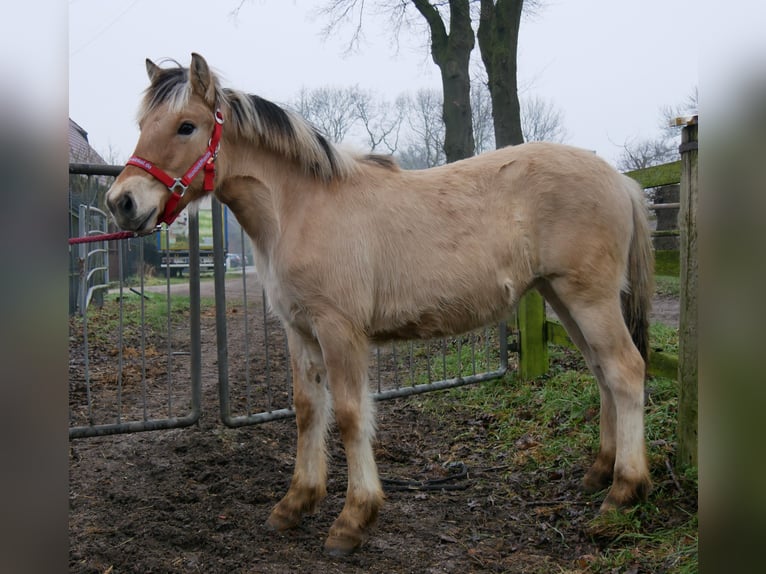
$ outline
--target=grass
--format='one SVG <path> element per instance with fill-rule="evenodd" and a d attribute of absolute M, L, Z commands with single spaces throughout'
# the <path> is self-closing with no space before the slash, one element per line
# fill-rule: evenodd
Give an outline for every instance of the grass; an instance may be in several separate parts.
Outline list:
<path fill-rule="evenodd" d="M 165 270 L 157 271 L 152 267 L 149 267 L 149 271 L 144 275 L 144 286 L 159 286 L 169 284 L 173 285 L 178 284 L 188 284 L 190 280 L 188 276 L 188 268 L 183 276 L 167 277 Z M 140 277 L 136 274 L 125 278 L 123 285 L 126 288 L 132 287 L 137 288 L 140 286 Z M 203 269 L 200 273 L 200 281 L 214 281 L 214 274 L 212 270 Z M 241 268 L 226 269 L 225 277 L 234 277 L 241 276 Z M 119 281 L 115 280 L 110 282 L 109 289 L 115 289 L 119 287 Z"/>
<path fill-rule="evenodd" d="M 678 297 L 680 294 L 680 280 L 678 276 L 673 276 L 659 275 L 655 277 L 655 291 L 658 295 L 670 297 Z"/>
<path fill-rule="evenodd" d="M 479 413 L 493 421 L 485 451 L 507 461 L 510 453 L 514 472 L 587 465 L 592 454 L 598 450 L 599 398 L 597 384 L 576 351 L 550 346 L 552 369 L 543 377 L 521 384 L 511 374 L 499 380 L 420 398 L 422 406 L 435 415 L 454 418 L 456 409 L 464 409 L 469 413 Z M 648 397 L 645 416 L 647 451 L 655 488 L 647 501 L 626 512 L 613 512 L 590 519 L 585 530 L 600 550 L 578 566 L 581 572 L 605 573 L 620 572 L 662 572 L 688 574 L 698 571 L 698 525 L 696 505 L 697 481 L 696 469 L 674 470 L 672 464 L 675 446 L 677 395 L 677 383 L 669 379 L 654 378 L 647 382 Z M 651 325 L 652 347 L 677 352 L 678 330 L 662 325 Z M 535 448 L 523 448 L 518 445 L 532 437 Z"/>
<path fill-rule="evenodd" d="M 664 276 L 671 276 L 678 277 L 680 273 L 680 264 L 679 251 L 675 250 L 656 250 L 654 254 L 655 256 L 655 275 Z"/>
<path fill-rule="evenodd" d="M 111 293 L 104 296 L 104 304 L 100 308 L 94 305 L 89 306 L 87 315 L 89 339 L 94 342 L 115 342 L 122 319 L 124 337 L 137 336 L 142 328 L 154 333 L 166 333 L 169 315 L 171 324 L 188 321 L 190 297 L 181 295 L 172 295 L 169 308 L 166 293 L 146 292 L 142 302 L 141 296 L 125 288 L 122 298 L 122 313 L 120 313 L 120 294 Z M 77 315 L 72 318 L 75 330 L 79 331 L 82 327 L 82 318 Z M 212 298 L 202 298 L 201 307 L 212 307 L 214 303 Z"/>
<path fill-rule="evenodd" d="M 678 354 L 678 328 L 669 326 L 659 323 L 654 323 L 650 325 L 650 340 L 651 348 L 655 350 L 660 350 L 664 352 L 676 355 Z"/>

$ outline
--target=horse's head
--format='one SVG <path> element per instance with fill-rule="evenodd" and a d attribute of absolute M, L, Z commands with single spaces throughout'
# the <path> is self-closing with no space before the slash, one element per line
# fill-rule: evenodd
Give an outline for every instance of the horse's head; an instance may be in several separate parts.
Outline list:
<path fill-rule="evenodd" d="M 216 80 L 202 56 L 193 53 L 190 69 L 177 68 L 162 69 L 148 59 L 146 65 L 150 81 L 139 114 L 140 136 L 133 155 L 106 195 L 106 203 L 120 228 L 138 232 L 148 232 L 161 222 L 170 220 L 190 202 L 201 197 L 205 190 L 212 190 L 213 165 L 222 118 L 217 111 L 218 90 Z M 198 174 L 204 168 L 205 176 Z"/>

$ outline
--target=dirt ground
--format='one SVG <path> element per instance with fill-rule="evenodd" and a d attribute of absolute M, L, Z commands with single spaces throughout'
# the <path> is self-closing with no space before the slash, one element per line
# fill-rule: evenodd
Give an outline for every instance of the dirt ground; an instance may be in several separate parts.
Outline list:
<path fill-rule="evenodd" d="M 488 450 L 493 421 L 450 401 L 450 394 L 437 395 L 448 415 L 435 416 L 421 406 L 419 397 L 378 403 L 379 432 L 375 450 L 387 500 L 366 544 L 356 554 L 340 560 L 323 553 L 324 537 L 343 504 L 346 481 L 345 458 L 337 434 L 331 434 L 328 495 L 318 512 L 292 531 L 276 534 L 263 525 L 270 511 L 289 487 L 296 441 L 293 419 L 232 430 L 219 423 L 215 360 L 203 362 L 203 416 L 192 428 L 77 440 L 70 442 L 70 572 L 83 573 L 351 573 L 582 572 L 601 546 L 587 531 L 587 523 L 596 514 L 600 499 L 583 495 L 578 484 L 594 453 L 583 452 L 579 463 L 562 468 L 520 472 L 510 464 L 513 453 L 501 454 Z M 215 335 L 212 315 L 203 315 L 203 357 L 214 357 Z M 661 303 L 660 312 L 672 320 L 672 304 Z"/>

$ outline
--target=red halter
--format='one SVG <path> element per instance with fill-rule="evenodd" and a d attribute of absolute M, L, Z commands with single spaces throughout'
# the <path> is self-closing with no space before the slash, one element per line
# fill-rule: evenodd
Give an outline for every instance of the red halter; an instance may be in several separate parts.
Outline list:
<path fill-rule="evenodd" d="M 215 126 L 207 149 L 203 155 L 198 158 L 182 177 L 174 178 L 149 161 L 137 156 L 133 156 L 125 163 L 144 170 L 164 184 L 172 194 L 167 202 L 163 213 L 157 222 L 169 225 L 177 218 L 176 206 L 200 170 L 204 167 L 204 174 L 203 190 L 208 193 L 214 189 L 215 163 L 220 145 L 224 119 L 219 109 L 215 111 Z"/>

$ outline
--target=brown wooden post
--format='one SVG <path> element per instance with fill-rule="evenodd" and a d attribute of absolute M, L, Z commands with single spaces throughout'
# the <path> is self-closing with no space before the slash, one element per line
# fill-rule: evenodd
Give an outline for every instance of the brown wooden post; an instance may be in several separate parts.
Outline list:
<path fill-rule="evenodd" d="M 696 115 L 683 129 L 680 150 L 682 157 L 679 222 L 680 236 L 680 286 L 679 347 L 679 365 L 678 378 L 679 382 L 677 467 L 697 466 L 698 456 L 698 257 L 697 234 L 698 178 L 698 130 Z"/>

